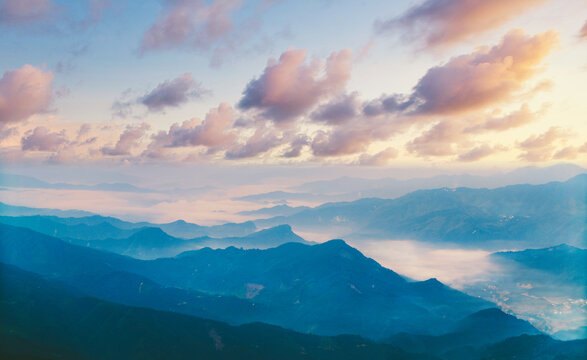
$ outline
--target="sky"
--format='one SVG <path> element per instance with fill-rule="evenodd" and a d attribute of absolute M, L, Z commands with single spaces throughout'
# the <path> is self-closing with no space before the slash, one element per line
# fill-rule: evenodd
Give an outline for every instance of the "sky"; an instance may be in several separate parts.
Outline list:
<path fill-rule="evenodd" d="M 417 166 L 474 167 L 540 165 L 563 161 L 587 165 L 587 85 L 587 4 L 582 0 L 556 1 L 540 0 L 332 1 L 155 0 L 151 1 L 106 0 L 0 0 L 0 154 L 3 165 L 36 166 L 42 164 L 95 166 L 153 164 L 241 166 L 271 165 L 290 166 L 341 165 L 355 167 Z"/>

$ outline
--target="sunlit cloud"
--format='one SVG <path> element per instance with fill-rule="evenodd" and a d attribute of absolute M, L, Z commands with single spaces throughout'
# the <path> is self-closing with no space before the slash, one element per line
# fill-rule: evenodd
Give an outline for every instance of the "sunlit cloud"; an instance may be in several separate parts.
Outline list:
<path fill-rule="evenodd" d="M 0 126 L 6 125 L 7 123 L 25 120 L 35 114 L 43 113 L 49 110 L 53 96 L 53 86 L 54 74 L 49 71 L 29 65 L 24 65 L 21 69 L 7 70 L 0 79 Z"/>
<path fill-rule="evenodd" d="M 435 47 L 451 45 L 461 41 L 470 39 L 475 36 L 500 26 L 524 12 L 544 3 L 549 0 L 495 0 L 491 1 L 477 0 L 427 0 L 407 10 L 402 16 L 376 22 L 375 29 L 380 34 L 400 34 L 406 42 L 422 43 L 427 47 Z"/>
<path fill-rule="evenodd" d="M 347 49 L 332 53 L 325 63 L 316 59 L 306 64 L 307 52 L 301 49 L 292 49 L 283 53 L 278 60 L 271 59 L 260 77 L 249 82 L 238 105 L 241 110 L 259 110 L 261 115 L 278 123 L 291 121 L 312 108 L 321 100 L 336 94 L 343 90 L 350 76 L 352 55 L 351 51 Z"/>

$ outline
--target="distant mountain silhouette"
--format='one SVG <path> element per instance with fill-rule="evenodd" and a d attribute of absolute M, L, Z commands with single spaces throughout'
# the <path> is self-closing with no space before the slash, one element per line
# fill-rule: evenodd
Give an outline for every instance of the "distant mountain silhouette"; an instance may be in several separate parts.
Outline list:
<path fill-rule="evenodd" d="M 79 217 L 92 216 L 96 214 L 90 212 L 81 210 L 61 210 L 57 209 L 37 208 L 10 205 L 0 202 L 0 216 L 21 216 L 42 215 L 49 216 L 72 217 Z"/>
<path fill-rule="evenodd" d="M 278 205 L 271 207 L 267 207 L 254 210 L 246 211 L 242 211 L 238 213 L 239 215 L 252 216 L 262 217 L 263 216 L 289 216 L 300 212 L 304 210 L 310 209 L 309 207 L 305 206 L 291 207 L 287 205 Z"/>
<path fill-rule="evenodd" d="M 562 242 L 582 246 L 587 243 L 585 216 L 587 212 L 587 175 L 579 175 L 563 183 L 554 182 L 542 185 L 515 185 L 494 189 L 471 189 L 467 188 L 424 190 L 416 191 L 396 199 L 385 199 L 367 198 L 351 202 L 329 203 L 291 215 L 255 221 L 258 226 L 270 226 L 285 223 L 290 224 L 296 231 L 318 231 L 331 232 L 338 227 L 358 238 L 362 237 L 452 242 L 463 245 L 482 246 L 489 241 L 495 240 L 548 246 Z"/>
<path fill-rule="evenodd" d="M 156 224 L 145 222 L 134 223 L 125 221 L 112 217 L 105 217 L 98 215 L 79 217 L 69 217 L 65 218 L 54 216 L 21 216 L 17 217 L 7 216 L 0 216 L 0 223 L 28 228 L 48 235 L 81 240 L 91 240 L 115 238 L 127 238 L 144 227 L 155 227 L 161 229 L 171 236 L 186 238 L 191 238 L 207 236 L 219 237 L 240 236 L 248 235 L 256 230 L 255 224 L 251 222 L 237 223 L 230 223 L 212 226 L 203 226 L 186 222 L 181 220 L 164 224 Z"/>
<path fill-rule="evenodd" d="M 187 250 L 199 249 L 204 247 L 223 248 L 230 246 L 249 249 L 253 248 L 264 249 L 281 245 L 290 242 L 310 243 L 294 233 L 289 225 L 281 225 L 273 228 L 261 230 L 242 237 L 213 238 L 208 236 L 191 239 L 182 239 L 171 236 L 158 227 L 145 227 L 137 229 L 131 236 L 124 238 L 90 240 L 66 238 L 68 242 L 77 245 L 84 246 L 130 256 L 141 259 L 153 259 L 163 257 L 171 257 Z"/>

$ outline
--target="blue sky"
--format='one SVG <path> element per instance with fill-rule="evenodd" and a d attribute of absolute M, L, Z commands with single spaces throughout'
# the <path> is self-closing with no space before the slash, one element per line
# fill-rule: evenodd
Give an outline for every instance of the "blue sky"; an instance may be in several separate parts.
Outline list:
<path fill-rule="evenodd" d="M 465 164 L 471 167 L 569 161 L 585 165 L 587 149 L 584 117 L 587 105 L 581 100 L 587 73 L 587 40 L 581 31 L 585 23 L 585 2 L 574 0 L 566 2 L 516 0 L 487 3 L 480 1 L 314 1 L 162 0 L 144 1 L 102 0 L 70 1 L 48 0 L 1 0 L 0 37 L 4 47 L 0 67 L 6 85 L 10 74 L 28 74 L 30 83 L 17 84 L 21 89 L 44 85 L 39 103 L 4 89 L 5 113 L 16 114 L 16 103 L 23 107 L 18 119 L 4 115 L 0 145 L 5 163 L 126 163 L 159 162 L 275 164 L 327 164 L 382 166 L 427 166 L 440 163 L 447 167 Z M 405 105 L 369 116 L 365 109 L 386 99 Z M 244 109 L 238 102 L 254 90 L 246 85 L 254 81 L 259 101 Z M 157 97 L 176 96 L 175 100 L 153 107 L 146 106 L 145 99 L 150 94 Z M 485 62 L 497 72 L 482 79 L 478 59 L 495 56 Z M 326 109 L 351 112 L 341 118 L 318 119 Z M 509 58 L 526 67 L 496 70 Z M 339 67 L 338 79 L 325 77 L 328 67 Z M 284 122 L 269 115 L 281 111 L 292 112 Z M 346 58 L 328 66 L 329 57 L 342 52 Z M 272 70 L 290 72 L 290 79 L 268 74 Z M 445 101 L 443 108 L 422 112 L 436 102 Z M 471 72 L 462 78 L 434 74 L 441 74 Z M 144 41 L 155 32 L 158 37 L 149 45 Z M 290 89 L 275 100 L 281 86 Z M 533 53 L 523 53 L 524 46 L 534 46 Z M 216 132 L 203 133 L 205 123 Z M 211 117 L 225 103 L 225 111 Z M 500 84 L 489 83 L 494 78 L 502 79 Z M 475 102 L 463 107 L 463 101 Z"/>

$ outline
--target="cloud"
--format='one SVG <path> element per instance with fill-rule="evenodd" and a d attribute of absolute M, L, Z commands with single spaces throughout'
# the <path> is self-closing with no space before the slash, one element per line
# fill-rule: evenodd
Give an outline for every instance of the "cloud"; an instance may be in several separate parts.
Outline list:
<path fill-rule="evenodd" d="M 578 34 L 579 38 L 583 39 L 587 39 L 587 21 L 586 21 L 581 29 Z"/>
<path fill-rule="evenodd" d="M 279 60 L 271 59 L 260 77 L 249 82 L 238 105 L 239 109 L 248 110 L 254 109 L 261 111 L 261 115 L 278 123 L 288 122 L 303 114 L 315 106 L 320 100 L 335 95 L 343 90 L 350 76 L 352 55 L 350 50 L 346 49 L 338 52 L 333 52 L 325 62 L 316 60 L 306 63 L 307 51 L 291 49 L 285 52 L 280 56 Z"/>
<path fill-rule="evenodd" d="M 146 123 L 143 123 L 139 125 L 128 125 L 125 130 L 121 135 L 114 147 L 102 147 L 101 151 L 103 155 L 113 156 L 117 156 L 130 155 L 132 149 L 138 146 L 140 141 L 145 135 L 146 131 L 150 129 L 150 125 Z"/>
<path fill-rule="evenodd" d="M 533 135 L 530 136 L 526 139 L 518 144 L 519 148 L 526 151 L 520 155 L 520 158 L 532 162 L 546 161 L 552 159 L 555 144 L 568 138 L 569 133 L 560 127 L 550 127 L 547 131 L 541 134 Z"/>
<path fill-rule="evenodd" d="M 22 121 L 35 114 L 46 112 L 51 104 L 52 98 L 52 87 L 54 76 L 52 72 L 37 68 L 30 65 L 25 65 L 19 69 L 6 71 L 0 79 L 0 127 L 11 122 Z"/>
<path fill-rule="evenodd" d="M 233 28 L 232 13 L 241 6 L 241 0 L 214 0 L 209 5 L 203 0 L 166 0 L 163 9 L 154 25 L 145 32 L 140 47 L 141 52 L 169 49 L 186 45 L 198 47 L 207 47 L 212 43 L 229 34 Z"/>
<path fill-rule="evenodd" d="M 400 33 L 407 42 L 422 42 L 427 47 L 437 47 L 451 45 L 474 37 L 489 30 L 497 28 L 525 11 L 542 4 L 549 0 L 494 0 L 490 1 L 482 0 L 427 0 L 407 10 L 402 16 L 383 21 L 378 21 L 375 25 L 376 32 L 380 34 L 387 34 Z"/>
<path fill-rule="evenodd" d="M 46 33 L 57 34 L 61 36 L 68 34 L 86 30 L 91 26 L 100 22 L 105 12 L 113 3 L 109 0 L 89 0 L 77 1 L 80 6 L 69 6 L 69 4 L 60 4 L 64 1 L 44 0 L 0 0 L 0 26 L 24 29 L 40 30 Z M 79 10 L 81 6 L 81 16 Z"/>
<path fill-rule="evenodd" d="M 359 101 L 357 92 L 350 94 L 344 94 L 332 99 L 328 102 L 321 105 L 312 113 L 311 118 L 316 121 L 323 122 L 335 125 L 343 123 L 354 118 L 358 115 L 361 104 L 360 99 Z"/>
<path fill-rule="evenodd" d="M 355 60 L 356 62 L 360 62 L 364 60 L 369 54 L 376 43 L 376 41 L 372 40 L 370 40 L 367 44 L 362 47 L 360 51 Z"/>
<path fill-rule="evenodd" d="M 50 19 L 57 15 L 58 7 L 52 0 L 3 0 L 0 4 L 0 25 L 8 25 L 15 26 L 45 21 Z"/>
<path fill-rule="evenodd" d="M 244 144 L 231 147 L 224 156 L 228 159 L 240 159 L 253 157 L 266 152 L 279 145 L 282 144 L 283 139 L 280 138 L 275 130 L 269 129 L 257 128 L 254 134 L 248 138 Z"/>
<path fill-rule="evenodd" d="M 163 110 L 168 107 L 177 107 L 185 103 L 194 98 L 200 98 L 203 94 L 205 92 L 198 83 L 193 80 L 191 73 L 185 73 L 185 74 L 175 79 L 166 81 L 162 83 L 139 100 L 143 105 L 147 106 L 148 110 L 154 112 L 158 112 Z"/>
<path fill-rule="evenodd" d="M 113 115 L 124 118 L 128 117 L 132 115 L 134 106 L 138 104 L 146 106 L 149 112 L 161 112 L 168 108 L 178 107 L 194 99 L 200 99 L 210 91 L 205 89 L 197 82 L 193 78 L 191 73 L 186 73 L 172 80 L 167 80 L 159 84 L 153 89 L 147 92 L 142 95 L 137 91 L 130 88 L 125 90 L 113 103 L 111 107 Z"/>
<path fill-rule="evenodd" d="M 488 131 L 497 131 L 499 132 L 522 126 L 533 121 L 537 114 L 530 111 L 528 104 L 523 104 L 520 109 L 501 117 L 490 117 L 483 123 L 465 129 L 465 132 L 474 133 Z"/>
<path fill-rule="evenodd" d="M 583 145 L 579 146 L 568 146 L 561 149 L 556 152 L 553 156 L 554 159 L 561 160 L 565 159 L 566 160 L 571 160 L 575 159 L 581 155 L 583 154 L 587 154 L 587 143 L 586 141 Z"/>
<path fill-rule="evenodd" d="M 108 8 L 112 6 L 112 2 L 109 0 L 88 0 L 88 8 L 86 17 L 80 24 L 80 28 L 84 29 L 99 22 L 102 18 L 105 12 Z"/>
<path fill-rule="evenodd" d="M 423 133 L 419 136 L 409 142 L 406 147 L 408 151 L 417 155 L 425 157 L 430 156 L 443 156 L 452 155 L 456 152 L 455 145 L 463 139 L 462 128 L 457 124 L 447 121 L 436 123 L 433 127 Z"/>
<path fill-rule="evenodd" d="M 411 104 L 410 100 L 404 95 L 398 94 L 392 95 L 382 95 L 380 98 L 369 101 L 363 104 L 363 114 L 367 116 L 378 116 L 384 114 L 389 114 L 401 112 L 406 110 Z"/>
<path fill-rule="evenodd" d="M 208 53 L 210 57 L 210 66 L 215 67 L 219 66 L 228 58 L 234 58 L 236 54 L 242 54 L 266 52 L 272 47 L 275 39 L 289 36 L 288 32 L 281 31 L 271 35 L 265 34 L 262 30 L 262 17 L 265 12 L 279 1 L 261 1 L 248 5 L 243 9 L 243 0 L 164 0 L 164 5 L 155 23 L 144 33 L 139 50 L 142 55 L 148 52 L 182 48 L 195 50 L 199 53 Z"/>
<path fill-rule="evenodd" d="M 484 143 L 483 145 L 474 148 L 458 156 L 458 161 L 469 162 L 477 161 L 481 159 L 489 156 L 495 153 L 506 149 L 501 146 L 497 146 L 493 147 Z"/>
<path fill-rule="evenodd" d="M 330 131 L 319 131 L 314 137 L 310 145 L 314 155 L 320 157 L 342 156 L 354 154 L 366 151 L 370 144 L 375 141 L 387 139 L 395 130 L 395 124 L 390 122 L 384 123 L 363 121 L 366 119 L 360 119 L 351 125 L 346 125 L 340 126 Z"/>
<path fill-rule="evenodd" d="M 26 132 L 24 137 L 21 140 L 21 149 L 27 151 L 46 151 L 55 152 L 61 149 L 69 143 L 64 130 L 57 132 L 52 132 L 47 128 L 43 126 L 39 126 L 34 129 Z"/>
<path fill-rule="evenodd" d="M 523 88 L 524 82 L 540 70 L 539 65 L 548 54 L 557 42 L 558 37 L 555 31 L 550 31 L 532 36 L 526 35 L 523 30 L 516 29 L 507 33 L 499 44 L 489 48 L 480 48 L 471 54 L 454 57 L 446 64 L 432 68 L 421 78 L 415 87 L 411 99 L 413 103 L 413 112 L 420 114 L 452 114 L 481 109 L 509 99 L 517 92 Z"/>
<path fill-rule="evenodd" d="M 397 150 L 391 147 L 390 147 L 382 151 L 373 155 L 364 154 L 359 157 L 359 164 L 369 166 L 382 166 L 387 164 L 391 160 L 397 158 L 398 154 Z"/>
<path fill-rule="evenodd" d="M 303 149 L 310 143 L 310 139 L 307 135 L 303 134 L 299 134 L 294 138 L 295 139 L 289 143 L 289 148 L 286 152 L 282 154 L 282 157 L 287 158 L 296 158 L 300 156 Z"/>
<path fill-rule="evenodd" d="M 210 110 L 203 121 L 196 118 L 186 121 L 181 124 L 173 124 L 167 132 L 161 131 L 153 136 L 145 155 L 149 157 L 160 157 L 170 148 L 203 146 L 208 148 L 208 151 L 212 153 L 221 150 L 226 149 L 236 141 L 236 134 L 232 129 L 237 115 L 228 103 L 221 103 L 218 107 Z"/>

